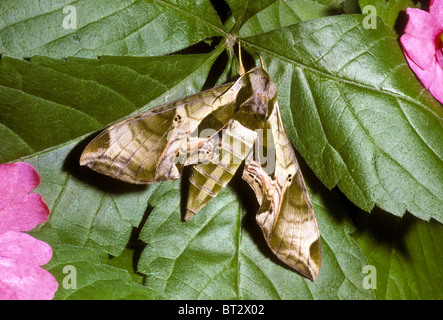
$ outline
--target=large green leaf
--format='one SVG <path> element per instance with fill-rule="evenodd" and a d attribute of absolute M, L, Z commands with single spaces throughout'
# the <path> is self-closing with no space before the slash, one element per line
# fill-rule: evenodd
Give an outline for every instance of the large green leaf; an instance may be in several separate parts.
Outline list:
<path fill-rule="evenodd" d="M 209 1 L 117 1 L 95 2 L 78 0 L 79 30 L 61 29 L 64 2 L 36 1 L 1 1 L 0 12 L 3 19 L 0 26 L 1 52 L 14 57 L 28 57 L 38 53 L 47 56 L 21 60 L 3 56 L 0 62 L 0 159 L 3 163 L 29 154 L 24 160 L 34 165 L 42 176 L 42 184 L 38 189 L 51 209 L 51 220 L 33 231 L 33 235 L 50 243 L 54 250 L 54 258 L 47 267 L 59 281 L 58 299 L 177 298 L 295 299 L 300 298 L 377 298 L 381 299 L 438 297 L 442 275 L 435 267 L 443 263 L 440 247 L 441 225 L 434 220 L 428 223 L 409 216 L 408 224 L 417 228 L 398 227 L 372 214 L 355 227 L 349 215 L 355 208 L 337 204 L 337 190 L 327 191 L 304 165 L 322 237 L 323 261 L 319 279 L 313 284 L 285 267 L 270 253 L 254 220 L 256 200 L 241 179 L 237 179 L 187 224 L 181 221 L 186 179 L 143 187 L 123 184 L 79 167 L 78 158 L 93 131 L 132 114 L 196 92 L 226 79 L 231 65 L 221 54 L 226 47 L 230 28 L 251 54 L 260 53 L 279 90 L 279 103 L 285 126 L 293 142 L 315 173 L 328 188 L 337 185 L 349 199 L 367 211 L 375 204 L 396 215 L 402 215 L 406 209 L 419 218 L 442 220 L 442 108 L 422 88 L 407 66 L 392 30 L 379 20 L 377 30 L 363 29 L 364 16 L 346 15 L 301 21 L 337 12 L 312 8 L 337 8 L 342 1 L 256 1 L 228 0 L 232 14 L 223 27 Z M 214 51 L 206 54 L 157 57 L 130 57 L 121 55 L 153 55 L 173 52 L 214 36 L 224 37 Z M 78 289 L 67 289 L 62 286 L 67 264 L 78 268 Z M 377 290 L 365 289 L 363 267 L 369 264 L 377 268 Z M 392 241 L 379 242 L 379 228 L 392 237 Z M 68 56 L 94 57 L 101 54 L 118 55 L 91 59 L 74 58 L 54 59 Z M 396 251 L 399 241 L 406 245 Z M 407 290 L 409 280 L 414 286 Z"/>
<path fill-rule="evenodd" d="M 0 1 L 0 40 L 0 53 L 13 57 L 30 57 L 34 55 L 43 55 L 53 57 L 79 56 L 84 57 L 94 57 L 106 54 L 119 55 L 161 55 L 182 49 L 209 37 L 225 34 L 220 21 L 209 1 L 203 0 L 107 0 L 91 1 L 87 0 L 71 1 L 33 0 L 25 1 Z M 63 20 L 69 19 L 70 10 L 62 11 L 67 6 L 75 7 L 76 17 L 76 29 L 64 29 Z"/>
<path fill-rule="evenodd" d="M 65 60 L 43 57 L 35 57 L 29 61 L 20 60 L 4 57 L 0 64 L 0 133 L 3 144 L 0 148 L 0 160 L 7 161 L 59 144 L 100 128 L 133 112 L 140 112 L 147 102 L 160 104 L 201 90 L 210 68 L 220 51 L 205 55 L 167 56 L 159 58 L 141 57 L 115 57 L 107 56 L 97 59 L 70 58 Z M 174 70 L 165 74 L 164 70 Z M 20 147 L 14 148 L 15 143 Z"/>
<path fill-rule="evenodd" d="M 405 11 L 407 7 L 415 7 L 413 0 L 393 0 L 389 1 L 379 0 L 358 0 L 363 12 L 375 14 L 384 20 L 385 23 L 392 27 L 395 26 L 399 18 L 399 14 L 401 11 Z"/>
<path fill-rule="evenodd" d="M 95 300 L 100 299 L 155 299 L 157 295 L 153 291 L 134 281 L 132 276 L 127 270 L 110 266 L 104 263 L 104 259 L 99 257 L 94 249 L 85 247 L 72 246 L 64 244 L 64 245 L 53 246 L 55 253 L 47 268 L 59 281 L 60 286 L 56 294 L 55 299 L 91 299 Z"/>
<path fill-rule="evenodd" d="M 235 33 L 239 30 L 245 28 L 250 32 L 257 33 L 266 29 L 282 27 L 321 16 L 324 16 L 342 11 L 340 4 L 345 0 L 258 0 L 254 1 L 250 0 L 225 0 L 229 5 L 233 18 L 236 22 L 236 27 L 231 31 Z M 251 25 L 254 25 L 254 29 Z"/>
<path fill-rule="evenodd" d="M 406 210 L 423 219 L 434 218 L 443 222 L 443 163 L 443 145 L 440 138 L 443 134 L 443 110 L 440 104 L 433 99 L 414 78 L 398 46 L 396 34 L 380 22 L 378 29 L 365 29 L 362 15 L 344 15 L 318 19 L 244 39 L 244 43 L 260 53 L 267 63 L 267 68 L 279 87 L 279 102 L 286 128 L 298 149 L 322 181 L 330 188 L 337 184 L 350 200 L 368 212 L 375 204 L 387 211 L 401 216 Z"/>
<path fill-rule="evenodd" d="M 294 0 L 284 1 L 280 0 L 274 2 L 262 10 L 255 14 L 243 24 L 239 32 L 239 37 L 247 37 L 268 32 L 272 30 L 288 26 L 299 22 L 329 15 L 332 9 L 336 9 L 337 3 L 326 3 L 324 4 L 314 0 Z"/>
<path fill-rule="evenodd" d="M 401 219 L 378 212 L 370 217 L 364 213 L 359 215 L 357 222 L 358 232 L 358 241 L 364 251 L 369 263 L 376 268 L 377 287 L 374 291 L 378 299 L 426 299 L 439 300 L 443 299 L 443 293 L 441 289 L 443 274 L 440 264 L 443 258 L 443 226 L 434 220 L 428 222 L 415 219 L 409 215 Z"/>

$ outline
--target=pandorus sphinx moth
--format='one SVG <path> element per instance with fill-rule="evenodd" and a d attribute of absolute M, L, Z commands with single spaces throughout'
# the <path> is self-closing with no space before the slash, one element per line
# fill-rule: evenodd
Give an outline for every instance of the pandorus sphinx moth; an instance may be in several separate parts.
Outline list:
<path fill-rule="evenodd" d="M 271 250 L 281 261 L 312 281 L 317 280 L 321 262 L 320 237 L 316 220 L 310 198 L 291 143 L 287 136 L 281 120 L 277 100 L 277 87 L 262 66 L 244 72 L 240 55 L 240 76 L 237 81 L 225 84 L 150 110 L 115 124 L 104 130 L 87 145 L 80 158 L 80 164 L 106 175 L 134 184 L 147 184 L 179 178 L 184 166 L 192 166 L 185 219 L 189 220 L 196 214 L 227 185 L 244 160 L 245 164 L 242 177 L 253 189 L 260 206 L 256 219 Z M 271 159 L 267 159 L 265 168 L 258 148 L 266 148 L 273 151 Z M 206 129 L 212 130 L 207 136 L 195 134 Z M 265 132 L 268 139 L 260 139 L 259 131 Z"/>

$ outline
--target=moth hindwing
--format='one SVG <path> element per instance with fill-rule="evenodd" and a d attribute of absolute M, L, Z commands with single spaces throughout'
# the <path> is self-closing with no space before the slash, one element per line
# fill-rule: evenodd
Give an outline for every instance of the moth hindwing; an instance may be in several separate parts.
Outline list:
<path fill-rule="evenodd" d="M 242 162 L 246 159 L 242 177 L 253 189 L 260 206 L 256 219 L 272 252 L 284 263 L 309 279 L 315 281 L 319 272 L 321 259 L 319 231 L 310 199 L 294 151 L 281 122 L 277 101 L 277 88 L 264 69 L 257 67 L 241 75 L 237 81 L 213 88 L 145 112 L 115 124 L 106 129 L 90 142 L 81 155 L 80 164 L 106 175 L 131 183 L 144 184 L 180 178 L 183 166 L 192 165 L 185 221 L 189 219 L 199 211 L 227 185 Z M 258 150 L 264 146 L 268 148 L 266 160 Z M 266 139 L 261 136 L 265 131 Z"/>

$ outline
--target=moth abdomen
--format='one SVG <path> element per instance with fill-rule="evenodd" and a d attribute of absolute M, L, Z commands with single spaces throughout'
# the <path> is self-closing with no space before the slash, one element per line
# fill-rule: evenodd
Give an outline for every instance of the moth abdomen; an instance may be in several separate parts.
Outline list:
<path fill-rule="evenodd" d="M 212 161 L 214 162 L 204 163 L 200 163 L 193 166 L 189 181 L 190 182 L 185 220 L 189 220 L 194 215 L 204 208 L 209 201 L 216 196 L 227 185 L 234 175 L 238 167 L 241 163 L 241 160 L 238 164 L 228 163 L 223 163 L 230 157 L 226 157 Z M 230 152 L 222 148 L 222 153 L 226 154 Z"/>
<path fill-rule="evenodd" d="M 198 212 L 227 185 L 234 175 L 238 168 L 249 153 L 253 146 L 256 138 L 255 131 L 245 128 L 237 120 L 231 120 L 226 127 L 222 130 L 220 146 L 218 153 L 207 163 L 199 163 L 193 166 L 191 173 L 186 214 L 185 220 L 189 220 L 192 216 Z"/>
<path fill-rule="evenodd" d="M 231 173 L 227 172 L 223 174 L 223 180 L 218 177 L 217 171 L 222 168 L 213 163 L 208 163 L 206 164 L 198 164 L 193 166 L 189 181 L 189 189 L 186 212 L 184 220 L 186 221 L 193 217 L 197 213 L 213 198 L 223 189 L 226 184 L 224 181 L 229 181 L 232 177 Z"/>

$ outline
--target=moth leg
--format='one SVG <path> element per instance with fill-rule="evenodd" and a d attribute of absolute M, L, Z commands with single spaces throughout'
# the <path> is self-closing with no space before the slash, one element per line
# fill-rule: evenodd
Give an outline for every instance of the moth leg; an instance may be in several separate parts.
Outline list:
<path fill-rule="evenodd" d="M 203 138 L 194 137 L 190 137 L 187 146 L 187 150 L 183 152 L 185 152 L 186 156 L 186 160 L 184 165 L 189 165 L 199 163 L 205 163 L 210 161 L 214 157 L 217 152 L 219 148 L 218 143 L 213 137 Z"/>
<path fill-rule="evenodd" d="M 217 144 L 212 137 L 204 138 L 192 137 L 189 131 L 178 130 L 178 132 L 172 134 L 172 135 L 169 139 L 167 151 L 168 150 L 167 155 L 163 161 L 167 160 L 168 163 L 175 164 L 180 164 L 184 166 L 190 165 L 209 160 L 213 157 L 213 153 L 217 148 L 215 147 Z"/>
<path fill-rule="evenodd" d="M 214 145 L 216 142 L 212 141 L 211 137 L 207 138 L 192 137 L 189 131 L 187 131 L 178 129 L 173 131 L 169 134 L 168 143 L 165 149 L 166 153 L 162 155 L 160 160 L 156 169 L 155 177 L 156 181 L 168 180 L 168 176 L 171 179 L 179 178 L 182 167 L 211 159 L 213 155 Z"/>
<path fill-rule="evenodd" d="M 281 188 L 276 180 L 272 179 L 257 162 L 253 160 L 247 164 L 246 169 L 247 174 L 258 184 L 261 190 L 263 190 L 262 201 L 267 201 L 269 204 L 269 211 L 277 213 L 274 217 L 274 225 L 278 218 L 278 214 L 280 210 L 281 201 L 281 197 L 283 193 Z"/>
<path fill-rule="evenodd" d="M 227 123 L 218 130 L 211 135 L 203 138 L 199 137 L 192 137 L 190 131 L 186 132 L 186 144 L 182 143 L 180 144 L 181 148 L 176 151 L 175 158 L 181 159 L 181 163 L 185 166 L 200 163 L 207 163 L 219 156 L 223 144 L 223 140 L 220 136 L 223 130 L 229 124 Z"/>

